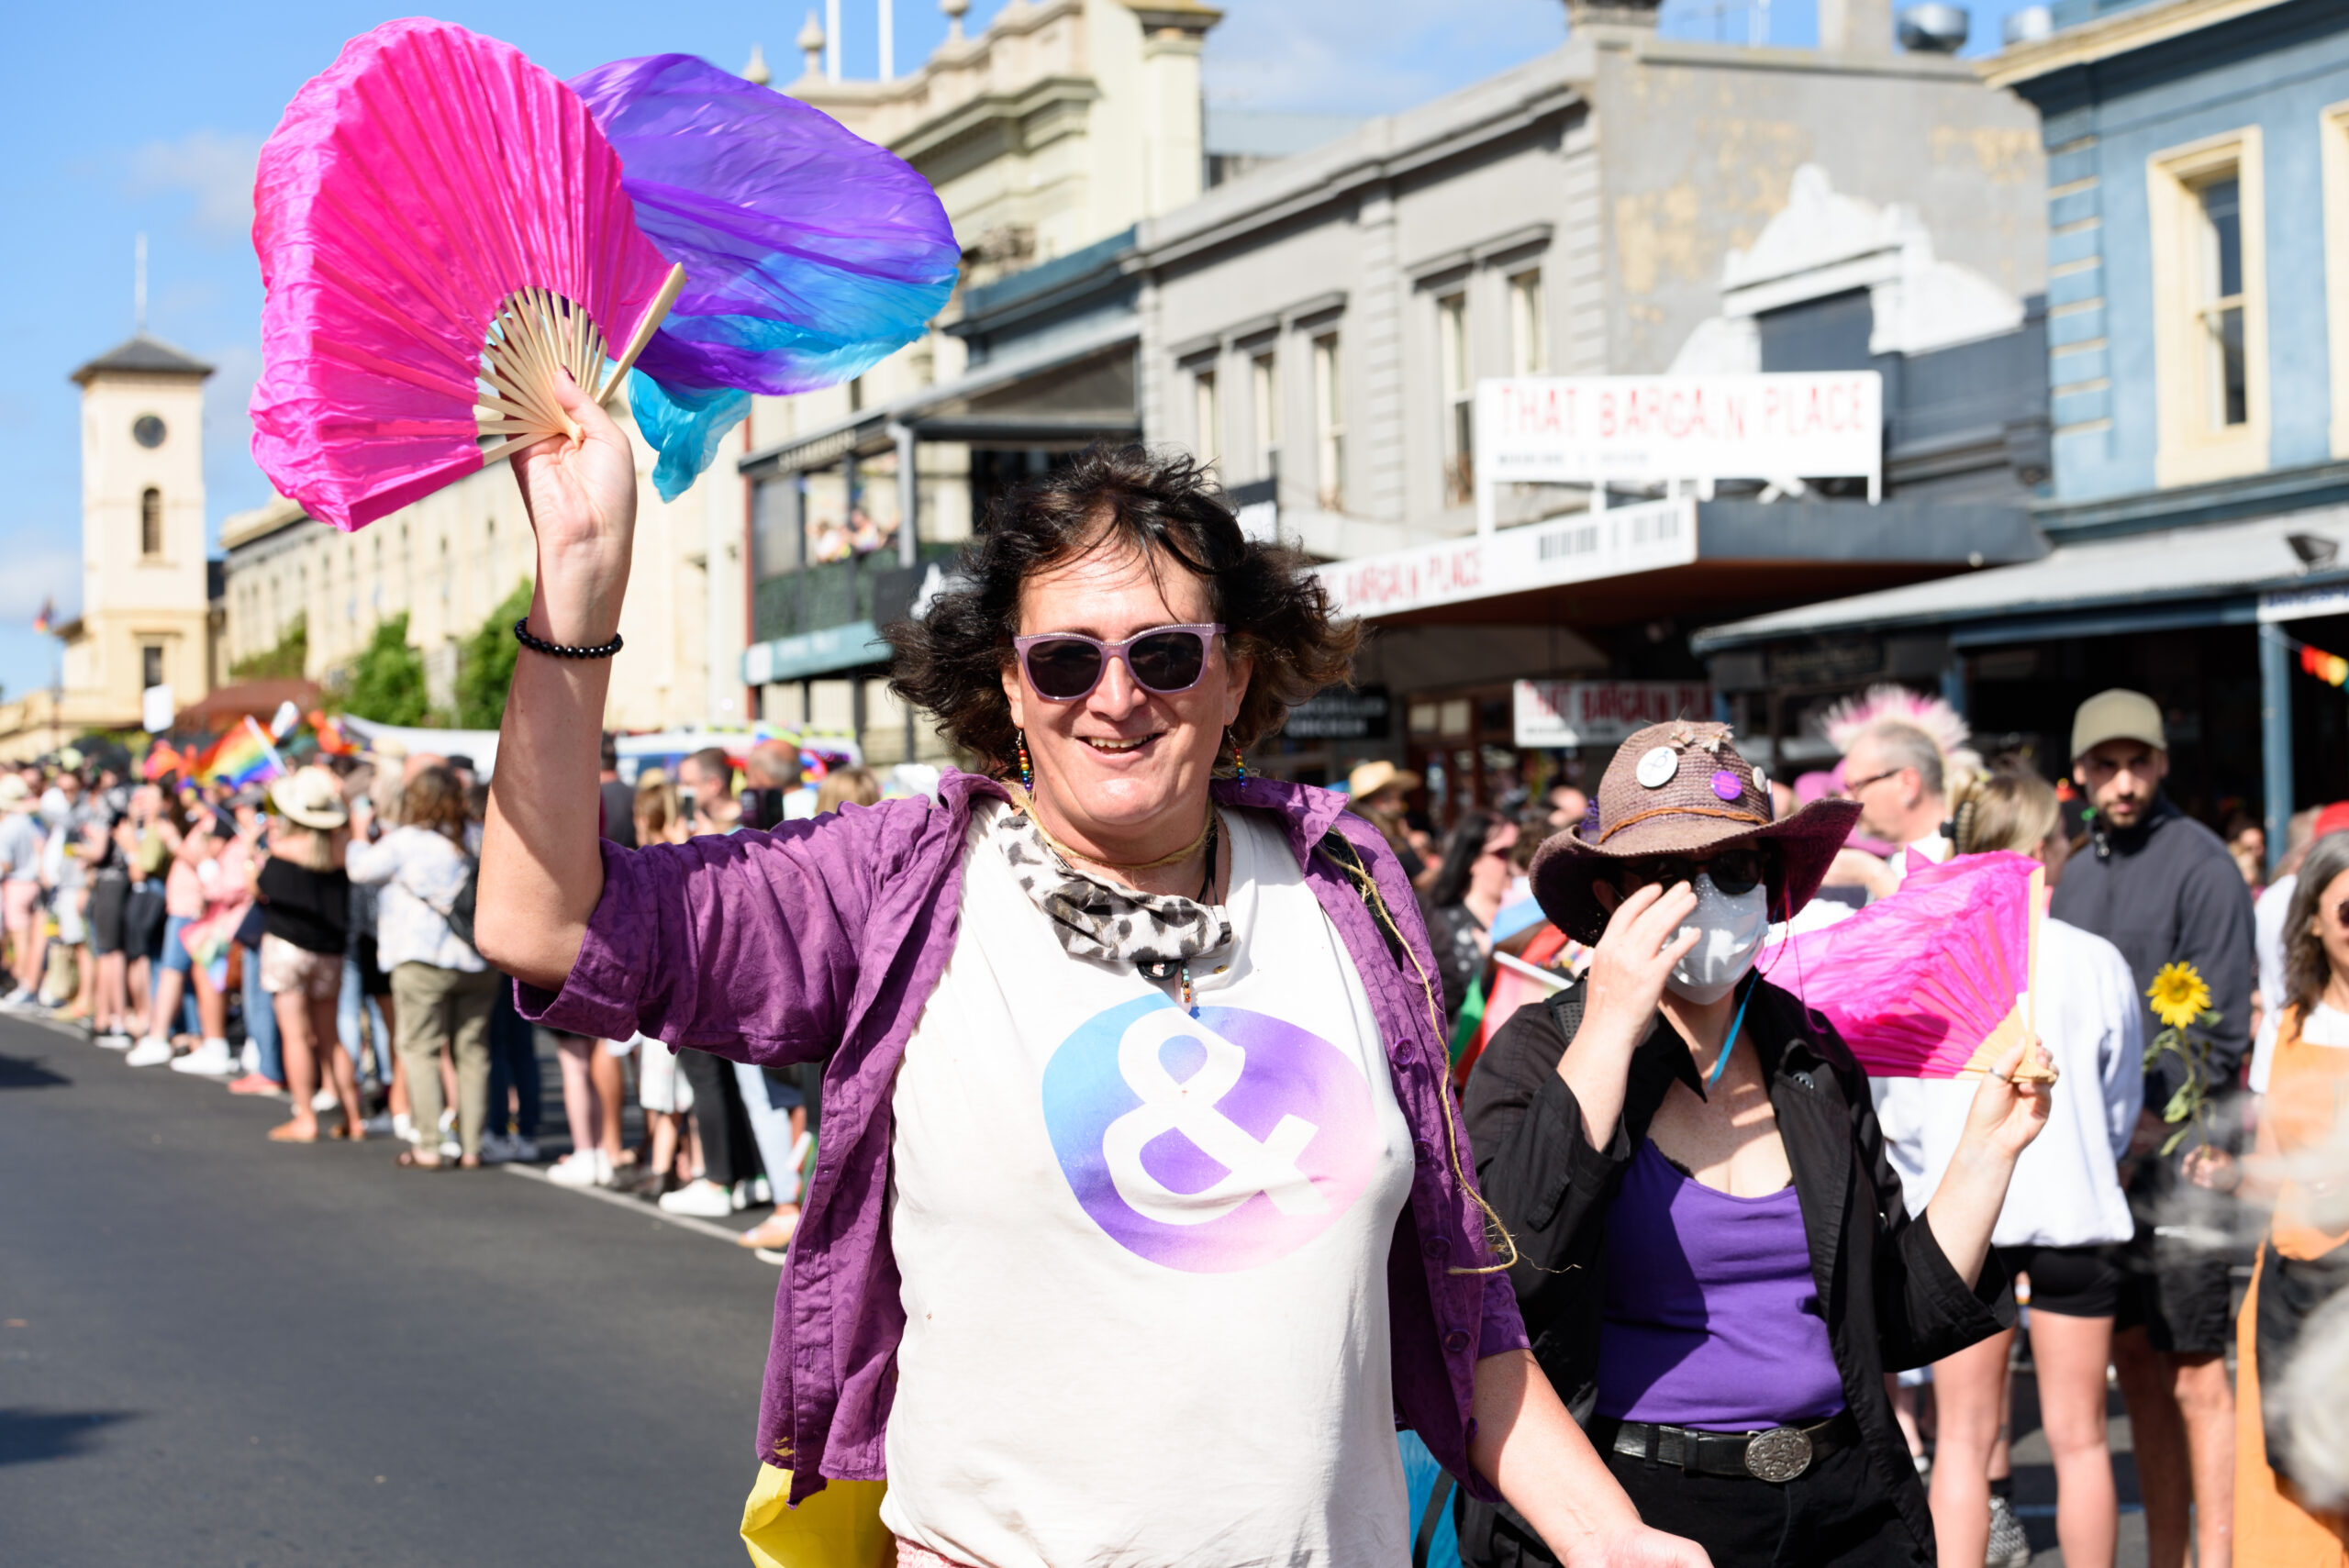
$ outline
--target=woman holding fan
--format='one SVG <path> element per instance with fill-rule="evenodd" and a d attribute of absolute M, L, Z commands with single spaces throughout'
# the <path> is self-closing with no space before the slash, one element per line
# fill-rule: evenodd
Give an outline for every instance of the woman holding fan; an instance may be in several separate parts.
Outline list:
<path fill-rule="evenodd" d="M 2012 1320 L 2004 1272 L 1988 1259 L 1991 1233 L 2017 1158 L 2046 1121 L 2045 1086 L 2014 1080 L 2029 1046 L 2010 1047 L 1976 1093 L 1957 1155 L 1928 1213 L 1910 1217 L 1879 1138 L 1865 1075 L 1831 1027 L 1753 967 L 1766 929 L 1809 900 L 1858 814 L 1854 803 L 1823 800 L 1782 821 L 1722 725 L 1681 722 L 1645 728 L 1621 746 L 1600 784 L 1595 818 L 1548 841 L 1533 863 L 1534 894 L 1562 930 L 1596 947 L 1589 973 L 1542 1006 L 1520 1009 L 1488 1047 L 1471 1079 L 1466 1106 L 1483 1187 L 1521 1251 L 1510 1273 L 1543 1369 L 1646 1518 L 1695 1538 L 1719 1564 L 1921 1564 L 1933 1561 L 1932 1520 L 1883 1387 L 1885 1369 L 1916 1365 L 1987 1338 Z M 1472 1500 L 1462 1533 L 1464 1558 L 1510 1567 L 1554 1560 L 1510 1508 Z"/>

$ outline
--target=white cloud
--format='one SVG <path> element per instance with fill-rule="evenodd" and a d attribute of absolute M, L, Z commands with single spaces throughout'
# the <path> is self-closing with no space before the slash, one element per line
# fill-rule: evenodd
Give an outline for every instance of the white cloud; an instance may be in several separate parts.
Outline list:
<path fill-rule="evenodd" d="M 258 155 L 263 138 L 255 134 L 198 129 L 173 139 L 152 140 L 133 150 L 129 160 L 130 191 L 134 197 L 182 193 L 194 197 L 193 225 L 199 233 L 217 239 L 238 240 L 250 234 L 253 215 L 252 194 Z"/>
<path fill-rule="evenodd" d="M 58 529 L 25 530 L 0 539 L 0 560 L 6 561 L 6 570 L 0 573 L 0 626 L 29 624 L 45 601 L 53 601 L 60 621 L 79 613 L 83 564 L 77 522 L 68 541 L 60 543 Z"/>
<path fill-rule="evenodd" d="M 1372 115 L 1396 113 L 1558 46 L 1564 38 L 1564 11 L 1557 0 L 1479 0 L 1469 26 L 1457 7 L 1428 7 L 1417 0 L 1285 0 L 1279 4 L 1231 7 L 1209 39 L 1203 71 L 1210 98 L 1257 110 Z"/>

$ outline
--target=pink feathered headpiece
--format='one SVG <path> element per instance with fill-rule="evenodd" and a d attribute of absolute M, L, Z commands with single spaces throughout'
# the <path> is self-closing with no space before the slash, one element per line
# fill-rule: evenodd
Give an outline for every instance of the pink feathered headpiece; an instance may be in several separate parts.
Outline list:
<path fill-rule="evenodd" d="M 1825 736 L 1839 752 L 1847 753 L 1861 733 L 1876 723 L 1890 721 L 1908 725 L 1926 734 L 1942 752 L 1946 773 L 1960 775 L 1982 771 L 1982 760 L 1970 747 L 1971 731 L 1965 720 L 1946 700 L 1893 684 L 1883 684 L 1869 688 L 1855 697 L 1842 699 L 1828 709 L 1822 721 Z"/>

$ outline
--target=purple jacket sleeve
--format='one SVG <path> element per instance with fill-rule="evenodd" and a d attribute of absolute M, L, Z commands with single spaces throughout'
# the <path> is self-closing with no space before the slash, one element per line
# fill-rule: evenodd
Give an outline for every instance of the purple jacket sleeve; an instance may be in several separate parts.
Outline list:
<path fill-rule="evenodd" d="M 606 883 L 572 973 L 557 994 L 518 985 L 518 1006 L 526 1019 L 591 1037 L 623 1040 L 639 1031 L 670 1044 L 767 1065 L 816 1059 L 836 1043 L 845 1023 L 875 886 L 903 865 L 929 827 L 926 803 L 904 800 L 785 825 L 771 832 L 746 831 L 631 851 L 599 840 Z"/>
<path fill-rule="evenodd" d="M 1483 1300 L 1478 1360 L 1514 1350 L 1530 1350 L 1531 1343 L 1508 1274 L 1502 1271 L 1486 1276 Z"/>

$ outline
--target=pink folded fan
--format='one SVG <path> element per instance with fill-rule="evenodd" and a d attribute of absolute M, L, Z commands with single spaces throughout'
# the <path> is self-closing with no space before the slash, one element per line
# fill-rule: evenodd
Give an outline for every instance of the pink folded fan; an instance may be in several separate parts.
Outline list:
<path fill-rule="evenodd" d="M 267 296 L 262 321 L 265 368 L 252 397 L 255 458 L 279 489 L 335 527 L 351 531 L 543 437 L 578 433 L 553 396 L 559 370 L 600 402 L 616 391 L 685 281 L 638 228 L 618 157 L 575 93 L 509 46 L 436 20 L 392 21 L 349 43 L 332 66 L 303 87 L 262 152 L 257 177 L 255 236 Z"/>
<path fill-rule="evenodd" d="M 1770 980 L 1828 1018 L 1865 1072 L 1874 1076 L 1939 1078 L 1980 1076 L 2015 1042 L 2035 1038 L 2033 995 L 2044 884 L 2043 866 L 2026 856 L 2004 852 L 1965 856 L 1938 866 L 1911 854 L 1902 886 L 1839 924 L 1803 933 L 1764 951 L 1759 964 Z"/>

